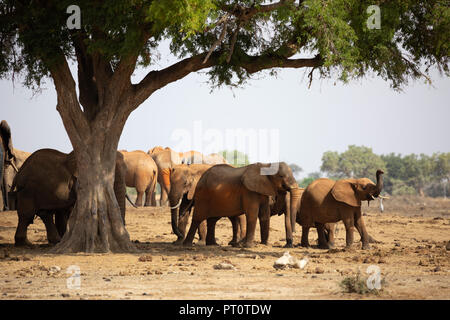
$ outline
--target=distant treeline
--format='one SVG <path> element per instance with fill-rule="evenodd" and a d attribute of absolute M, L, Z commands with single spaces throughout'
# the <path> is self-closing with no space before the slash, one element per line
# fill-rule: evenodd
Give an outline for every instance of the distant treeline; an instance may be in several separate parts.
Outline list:
<path fill-rule="evenodd" d="M 367 177 L 375 181 L 375 173 L 378 168 L 384 170 L 384 192 L 393 195 L 424 195 L 434 197 L 447 197 L 449 193 L 448 188 L 448 183 L 450 179 L 450 152 L 444 153 L 435 153 L 431 156 L 423 154 L 400 155 L 392 153 L 384 155 L 376 155 L 369 147 L 351 145 L 345 152 L 341 153 L 333 151 L 328 151 L 323 154 L 322 159 L 321 172 L 310 173 L 306 178 L 298 182 L 301 187 L 305 187 L 314 180 L 320 177 L 327 177 L 335 179 Z"/>

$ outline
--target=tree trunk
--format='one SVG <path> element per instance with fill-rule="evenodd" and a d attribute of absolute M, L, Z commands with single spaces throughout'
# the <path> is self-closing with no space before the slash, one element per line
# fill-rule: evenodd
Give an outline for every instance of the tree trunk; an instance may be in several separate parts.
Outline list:
<path fill-rule="evenodd" d="M 98 150 L 104 149 L 99 144 L 98 139 L 94 139 L 91 148 L 83 151 L 75 151 L 78 171 L 77 180 L 77 200 L 69 219 L 68 229 L 60 243 L 54 249 L 54 253 L 83 252 L 131 252 L 136 250 L 131 242 L 129 235 L 123 224 L 119 205 L 116 199 L 113 186 L 114 182 L 116 149 L 107 150 L 103 153 Z"/>

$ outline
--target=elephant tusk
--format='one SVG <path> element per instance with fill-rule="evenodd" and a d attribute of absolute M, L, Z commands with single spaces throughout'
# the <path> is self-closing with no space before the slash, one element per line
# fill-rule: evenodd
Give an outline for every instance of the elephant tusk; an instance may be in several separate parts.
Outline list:
<path fill-rule="evenodd" d="M 387 196 L 383 196 L 379 195 L 378 197 L 381 199 L 389 199 L 391 198 Z"/>
<path fill-rule="evenodd" d="M 371 197 L 374 201 L 375 199 L 375 197 L 374 196 L 370 194 Z"/>
<path fill-rule="evenodd" d="M 16 172 L 17 174 L 18 170 L 18 169 L 14 163 L 14 161 L 10 161 L 10 163 Z"/>
<path fill-rule="evenodd" d="M 170 209 L 175 209 L 179 207 L 181 205 L 182 199 L 180 199 L 177 205 L 173 207 L 170 207 Z"/>

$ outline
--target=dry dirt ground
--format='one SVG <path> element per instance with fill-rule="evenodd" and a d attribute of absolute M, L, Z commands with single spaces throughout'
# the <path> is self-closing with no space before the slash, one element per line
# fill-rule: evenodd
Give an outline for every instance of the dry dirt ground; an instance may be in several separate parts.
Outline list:
<path fill-rule="evenodd" d="M 222 219 L 217 224 L 216 236 L 222 246 L 218 247 L 196 246 L 192 248 L 179 247 L 171 244 L 175 237 L 171 232 L 169 208 L 127 208 L 127 230 L 140 252 L 133 254 L 76 254 L 58 255 L 50 254 L 43 223 L 37 218 L 29 230 L 29 239 L 35 244 L 35 248 L 14 248 L 13 241 L 17 220 L 16 211 L 0 212 L 0 299 L 277 299 L 450 299 L 450 252 L 446 247 L 450 239 L 450 200 L 440 199 L 401 198 L 384 201 L 385 212 L 381 213 L 373 202 L 369 208 L 364 202 L 365 223 L 370 234 L 382 242 L 365 251 L 360 249 L 360 243 L 355 243 L 355 249 L 343 250 L 345 243 L 345 230 L 340 222 L 335 250 L 306 249 L 299 247 L 285 250 L 283 217 L 271 217 L 270 246 L 258 245 L 252 249 L 234 248 L 226 245 L 231 238 L 231 225 L 228 219 Z M 378 266 L 381 273 L 381 289 L 375 294 L 346 293 L 339 285 L 347 277 L 354 277 L 359 272 L 362 279 L 369 277 L 367 270 L 370 265 Z M 297 259 L 308 257 L 308 264 L 302 269 L 290 268 L 279 271 L 273 267 L 274 261 L 287 251 Z M 231 270 L 218 270 L 213 267 L 222 262 L 231 263 L 236 268 Z M 310 234 L 310 243 L 316 243 L 317 235 L 314 230 Z M 299 243 L 301 232 L 298 227 L 294 243 Z M 79 270 L 79 277 L 74 277 L 74 270 Z M 355 230 L 355 239 L 360 239 Z"/>

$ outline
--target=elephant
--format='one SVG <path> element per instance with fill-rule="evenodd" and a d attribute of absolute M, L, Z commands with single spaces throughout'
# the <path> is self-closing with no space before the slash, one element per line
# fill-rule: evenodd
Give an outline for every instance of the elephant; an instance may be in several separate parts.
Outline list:
<path fill-rule="evenodd" d="M 170 191 L 170 173 L 172 169 L 175 165 L 181 164 L 180 154 L 167 147 L 163 149 L 163 148 L 158 146 L 148 151 L 148 154 L 152 157 L 156 164 L 158 169 L 158 176 L 157 181 L 161 187 L 161 191 L 160 206 L 164 206 L 166 204 L 168 195 Z M 155 192 L 153 192 L 152 197 L 152 203 L 156 202 L 155 197 Z"/>
<path fill-rule="evenodd" d="M 179 238 L 173 243 L 180 244 L 184 240 L 186 228 L 189 218 L 191 210 L 194 205 L 193 199 L 196 186 L 200 178 L 205 171 L 213 166 L 212 165 L 202 164 L 193 164 L 189 165 L 181 164 L 182 165 L 177 165 L 172 168 L 170 179 L 171 187 L 170 192 L 168 197 L 171 211 L 171 219 L 172 229 L 174 233 Z M 233 229 L 236 228 L 236 233 L 233 232 L 233 238 L 229 244 L 233 245 L 237 244 L 240 239 L 238 235 L 240 229 L 240 237 L 243 237 L 243 226 L 245 225 L 244 216 L 240 215 L 236 220 L 235 217 L 230 218 L 233 226 Z M 205 241 L 206 235 L 206 223 L 202 222 L 199 226 L 198 231 L 201 242 Z M 179 221 L 176 220 L 180 217 Z"/>
<path fill-rule="evenodd" d="M 309 247 L 308 238 L 309 228 L 316 226 L 319 240 L 319 248 L 329 249 L 334 247 L 334 227 L 329 227 L 328 240 L 325 234 L 324 228 L 326 223 L 335 223 L 342 220 L 345 226 L 346 232 L 346 248 L 352 247 L 353 241 L 353 226 L 355 226 L 361 237 L 362 249 L 370 249 L 371 238 L 368 234 L 362 218 L 361 205 L 361 201 L 369 201 L 373 200 L 379 196 L 383 188 L 383 171 L 379 169 L 376 172 L 377 184 L 373 183 L 370 179 L 366 178 L 354 179 L 344 179 L 336 181 L 325 178 L 321 178 L 314 181 L 305 189 L 302 197 L 299 214 L 297 216 L 297 221 L 302 227 L 302 233 L 301 246 Z"/>
<path fill-rule="evenodd" d="M 27 238 L 27 227 L 33 222 L 35 215 L 39 216 L 45 224 L 48 240 L 51 245 L 60 241 L 66 230 L 68 218 L 77 198 L 76 189 L 78 172 L 74 152 L 68 154 L 52 149 L 40 149 L 27 158 L 13 181 L 13 191 L 16 195 L 17 203 L 18 224 L 15 235 L 15 246 L 32 245 Z M 126 166 L 121 153 L 117 151 L 114 185 L 114 192 L 120 208 L 124 225 L 125 223 L 125 197 L 126 189 L 125 182 Z M 53 213 L 55 217 L 55 224 L 53 220 Z"/>
<path fill-rule="evenodd" d="M 202 175 L 196 187 L 194 197 L 195 206 L 190 228 L 182 245 L 191 246 L 197 228 L 202 221 L 207 220 L 207 228 L 206 245 L 215 245 L 215 224 L 222 217 L 231 217 L 238 216 L 244 213 L 246 217 L 246 235 L 242 242 L 245 247 L 254 247 L 254 235 L 258 217 L 260 222 L 262 244 L 267 244 L 269 235 L 270 214 L 269 197 L 275 197 L 278 192 L 285 192 L 298 187 L 291 170 L 285 162 L 269 164 L 257 163 L 238 168 L 223 164 L 213 166 Z"/>
<path fill-rule="evenodd" d="M 152 195 L 154 192 L 156 187 L 158 172 L 157 166 L 153 158 L 143 151 L 140 150 L 129 152 L 122 150 L 121 151 L 127 168 L 125 181 L 127 187 L 135 187 L 137 192 L 137 197 L 135 202 L 135 206 L 140 207 L 143 203 L 143 197 L 145 192 L 145 206 L 156 206 L 155 202 L 152 203 Z"/>
<path fill-rule="evenodd" d="M 9 210 L 8 195 L 8 188 L 6 184 L 6 171 L 9 164 L 14 165 L 15 154 L 12 142 L 11 130 L 6 120 L 2 120 L 0 123 L 0 211 L 5 210 Z"/>
<path fill-rule="evenodd" d="M 182 164 L 200 164 L 204 163 L 203 161 L 204 155 L 200 152 L 192 150 L 190 151 L 184 152 L 180 152 L 179 154 L 181 161 Z"/>

